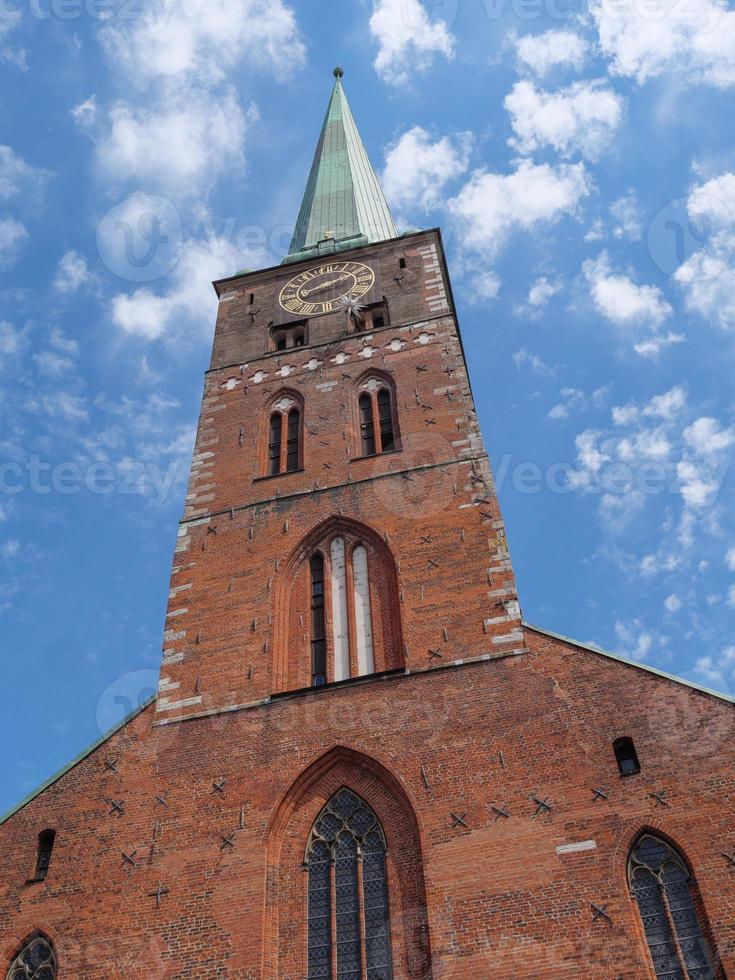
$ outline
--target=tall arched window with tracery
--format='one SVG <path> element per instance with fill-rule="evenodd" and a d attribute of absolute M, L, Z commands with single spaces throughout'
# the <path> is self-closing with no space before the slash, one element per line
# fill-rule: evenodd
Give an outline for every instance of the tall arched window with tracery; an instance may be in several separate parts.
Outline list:
<path fill-rule="evenodd" d="M 396 564 L 385 539 L 368 526 L 342 517 L 330 519 L 315 529 L 295 549 L 281 567 L 275 590 L 275 634 L 273 690 L 277 692 L 321 686 L 404 667 L 404 648 L 401 631 L 400 596 Z"/>
<path fill-rule="evenodd" d="M 643 834 L 630 853 L 628 872 L 631 890 L 638 906 L 656 976 L 668 980 L 715 980 L 716 974 L 698 911 L 699 902 L 695 886 L 684 860 L 671 846 L 661 839 L 649 834 Z"/>
<path fill-rule="evenodd" d="M 315 551 L 310 560 L 310 588 L 312 599 L 311 634 L 310 641 L 312 653 L 312 686 L 318 686 L 329 681 L 337 682 L 354 677 L 375 673 L 375 658 L 373 636 L 373 620 L 368 552 L 364 544 L 348 536 L 337 535 L 331 539 L 326 562 L 322 551 Z M 331 623 L 331 636 L 327 637 L 326 622 Z M 331 650 L 331 662 L 327 663 L 327 649 Z"/>
<path fill-rule="evenodd" d="M 369 376 L 359 385 L 358 406 L 361 452 L 364 457 L 392 451 L 399 448 L 396 408 L 394 391 L 386 379 L 378 376 Z"/>
<path fill-rule="evenodd" d="M 27 940 L 23 947 L 13 961 L 7 975 L 7 980 L 56 980 L 57 974 L 57 959 L 51 942 L 44 934 L 38 933 Z"/>
<path fill-rule="evenodd" d="M 265 475 L 274 476 L 299 470 L 303 467 L 303 407 L 297 400 L 289 395 L 284 395 L 270 406 L 268 418 Z"/>
<path fill-rule="evenodd" d="M 333 980 L 390 980 L 393 975 L 390 937 L 385 835 L 375 814 L 362 798 L 343 787 L 332 797 L 314 824 L 306 850 L 305 867 L 308 873 L 308 980 Z"/>

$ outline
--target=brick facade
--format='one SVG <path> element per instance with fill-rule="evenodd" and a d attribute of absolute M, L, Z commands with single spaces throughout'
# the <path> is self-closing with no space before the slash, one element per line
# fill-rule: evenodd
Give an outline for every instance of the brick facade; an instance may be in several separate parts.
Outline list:
<path fill-rule="evenodd" d="M 722 977 L 735 973 L 735 848 L 731 703 L 720 698 L 525 625 L 521 620 L 505 535 L 472 400 L 439 234 L 432 230 L 345 253 L 376 271 L 376 287 L 388 303 L 389 324 L 366 335 L 346 332 L 344 310 L 310 319 L 306 347 L 270 351 L 279 289 L 310 262 L 249 274 L 217 284 L 220 306 L 185 510 L 174 559 L 158 698 L 0 825 L 0 977 L 26 938 L 39 929 L 54 943 L 62 977 L 304 979 L 307 974 L 305 850 L 314 821 L 334 793 L 345 785 L 368 802 L 385 830 L 393 973 L 396 978 L 654 978 L 643 929 L 627 880 L 628 852 L 645 828 L 676 844 L 693 873 L 700 914 Z M 336 534 L 366 545 L 377 674 L 310 689 L 307 559 L 313 548 Z M 362 381 L 382 377 L 393 389 L 400 437 L 399 451 L 363 458 L 356 404 Z M 286 392 L 304 413 L 302 465 L 293 473 L 264 478 L 269 411 Z M 46 880 L 33 882 L 37 837 L 46 827 L 57 830 L 52 863 Z M 611 744 L 621 735 L 634 739 L 641 772 L 621 778 Z"/>

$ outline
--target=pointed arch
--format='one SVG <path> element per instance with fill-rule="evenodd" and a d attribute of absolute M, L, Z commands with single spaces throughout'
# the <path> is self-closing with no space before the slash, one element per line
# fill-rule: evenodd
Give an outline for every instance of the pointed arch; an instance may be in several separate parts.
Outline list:
<path fill-rule="evenodd" d="M 304 449 L 304 399 L 301 393 L 291 388 L 284 387 L 269 399 L 262 411 L 258 476 L 263 477 L 272 477 L 303 469 Z"/>
<path fill-rule="evenodd" d="M 365 523 L 335 515 L 322 522 L 306 535 L 280 568 L 274 591 L 274 645 L 272 691 L 277 693 L 330 683 L 398 668 L 404 665 L 397 569 L 390 549 L 383 538 Z M 312 556 L 322 556 L 319 568 L 320 582 L 316 580 Z M 323 609 L 318 608 L 319 591 L 323 591 Z"/>
<path fill-rule="evenodd" d="M 374 368 L 364 371 L 354 382 L 353 417 L 354 440 L 357 454 L 364 457 L 399 450 L 401 446 L 396 388 L 393 377 L 386 371 Z"/>
<path fill-rule="evenodd" d="M 53 942 L 44 932 L 37 930 L 26 938 L 12 960 L 6 976 L 8 980 L 55 980 L 58 975 L 58 962 Z"/>
<path fill-rule="evenodd" d="M 390 920 L 390 946 L 395 974 L 412 979 L 430 977 L 430 957 L 420 829 L 415 809 L 404 786 L 382 762 L 358 750 L 344 745 L 335 745 L 299 773 L 282 795 L 269 824 L 267 843 L 267 893 L 264 975 L 269 980 L 286 975 L 308 977 L 308 912 L 309 880 L 307 858 L 310 844 L 319 838 L 314 832 L 319 817 L 341 791 L 346 791 L 365 804 L 380 826 L 385 844 L 385 877 Z"/>
<path fill-rule="evenodd" d="M 650 957 L 656 976 L 670 980 L 715 980 L 719 975 L 709 926 L 692 868 L 677 845 L 665 835 L 647 827 L 636 836 L 629 851 L 627 866 L 628 883 L 632 897 L 637 906 Z"/>

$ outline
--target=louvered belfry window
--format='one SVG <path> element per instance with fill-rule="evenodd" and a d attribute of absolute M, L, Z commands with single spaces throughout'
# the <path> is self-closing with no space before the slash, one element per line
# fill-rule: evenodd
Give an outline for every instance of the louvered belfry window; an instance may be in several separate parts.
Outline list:
<path fill-rule="evenodd" d="M 316 821 L 307 847 L 306 864 L 308 875 L 308 980 L 389 980 L 393 977 L 389 924 L 385 836 L 376 815 L 363 800 L 346 788 L 341 788 L 329 802 Z"/>
<path fill-rule="evenodd" d="M 7 975 L 8 980 L 56 980 L 57 974 L 57 960 L 51 943 L 44 935 L 38 934 L 27 941 L 12 963 Z"/>
<path fill-rule="evenodd" d="M 642 836 L 631 852 L 629 863 L 629 878 L 632 892 L 637 902 L 656 976 L 665 980 L 716 980 L 710 954 L 697 911 L 691 877 L 685 863 L 672 847 L 659 838 L 647 834 Z"/>
<path fill-rule="evenodd" d="M 369 378 L 362 386 L 363 390 L 358 398 L 358 408 L 361 444 L 361 453 L 364 457 L 392 451 L 399 448 L 396 429 L 394 398 L 386 382 L 376 378 Z"/>
<path fill-rule="evenodd" d="M 302 466 L 302 411 L 292 398 L 284 396 L 274 406 L 268 422 L 267 468 L 266 475 L 273 476 L 298 471 Z"/>

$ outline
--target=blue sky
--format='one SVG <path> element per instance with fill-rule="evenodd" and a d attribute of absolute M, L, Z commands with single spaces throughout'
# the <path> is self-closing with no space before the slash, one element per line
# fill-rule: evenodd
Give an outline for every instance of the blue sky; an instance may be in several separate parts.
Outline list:
<path fill-rule="evenodd" d="M 0 0 L 0 603 L 5 697 L 0 744 L 0 810 L 11 805 L 133 707 L 155 686 L 170 566 L 213 327 L 213 278 L 278 261 L 288 245 L 337 62 L 345 68 L 345 90 L 400 227 L 443 227 L 481 424 L 496 474 L 526 619 L 730 694 L 735 680 L 735 529 L 733 519 L 735 268 L 735 151 L 732 144 L 735 13 L 713 0 L 654 6 L 641 0 L 446 0 L 364 0 L 347 4 L 277 0 L 125 0 Z"/>

